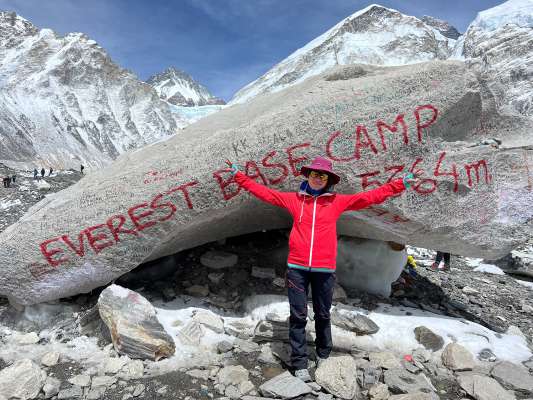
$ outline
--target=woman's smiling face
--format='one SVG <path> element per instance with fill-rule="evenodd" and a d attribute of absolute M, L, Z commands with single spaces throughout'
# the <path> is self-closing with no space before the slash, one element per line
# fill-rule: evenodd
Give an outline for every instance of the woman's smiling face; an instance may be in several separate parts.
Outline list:
<path fill-rule="evenodd" d="M 308 180 L 310 187 L 314 190 L 320 190 L 326 187 L 329 177 L 327 174 L 320 171 L 314 171 L 314 170 L 309 172 L 308 176 Z"/>

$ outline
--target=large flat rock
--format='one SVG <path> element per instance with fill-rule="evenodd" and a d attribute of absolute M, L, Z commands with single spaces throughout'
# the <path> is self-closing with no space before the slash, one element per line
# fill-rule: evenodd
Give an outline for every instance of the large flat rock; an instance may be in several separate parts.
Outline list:
<path fill-rule="evenodd" d="M 222 238 L 260 230 L 289 227 L 292 221 L 285 211 L 259 202 L 237 187 L 223 161 L 227 158 L 239 163 L 247 174 L 276 189 L 288 191 L 296 190 L 300 181 L 299 168 L 317 155 L 329 156 L 342 179 L 336 190 L 345 194 L 370 189 L 415 168 L 424 171 L 424 182 L 408 193 L 367 210 L 345 213 L 338 224 L 338 233 L 350 236 L 392 241 L 487 258 L 498 258 L 531 235 L 532 180 L 527 166 L 532 163 L 532 120 L 499 113 L 495 108 L 495 96 L 460 61 L 437 61 L 400 67 L 373 67 L 345 66 L 340 73 L 325 73 L 282 91 L 262 96 L 246 104 L 229 107 L 192 125 L 170 139 L 124 155 L 108 167 L 85 177 L 72 187 L 50 196 L 31 208 L 23 218 L 0 234 L 0 293 L 21 304 L 32 304 L 85 292 L 109 282 L 143 262 Z M 499 149 L 478 143 L 493 136 L 503 141 Z"/>

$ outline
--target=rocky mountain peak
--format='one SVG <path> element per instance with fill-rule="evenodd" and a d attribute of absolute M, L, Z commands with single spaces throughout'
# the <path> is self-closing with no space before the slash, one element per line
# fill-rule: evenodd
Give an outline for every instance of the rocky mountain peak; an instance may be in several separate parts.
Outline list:
<path fill-rule="evenodd" d="M 437 59 L 447 59 L 451 54 L 456 41 L 441 34 L 439 30 L 417 18 L 377 4 L 373 4 L 344 19 L 327 31 L 290 55 L 262 76 L 237 92 L 229 104 L 242 103 L 259 94 L 281 90 L 322 72 L 336 65 L 347 65 L 357 63 L 380 65 L 403 65 Z"/>
<path fill-rule="evenodd" d="M 146 82 L 151 85 L 153 85 L 167 79 L 182 80 L 194 82 L 194 80 L 190 75 L 183 71 L 172 66 L 167 68 L 163 72 L 155 74 L 149 78 Z"/>
<path fill-rule="evenodd" d="M 196 81 L 189 74 L 172 66 L 167 68 L 162 72 L 151 76 L 146 82 L 154 88 L 162 99 L 174 105 L 190 107 L 197 106 L 225 104 L 224 100 L 218 98 L 211 94 L 207 88 Z"/>
<path fill-rule="evenodd" d="M 354 33 L 371 31 L 382 25 L 383 20 L 396 17 L 400 17 L 402 14 L 398 11 L 375 4 L 373 4 L 353 14 L 344 20 L 341 27 L 337 30 L 337 34 L 342 34 L 346 32 Z"/>
<path fill-rule="evenodd" d="M 0 46 L 8 48 L 14 47 L 23 41 L 26 37 L 34 35 L 38 33 L 38 29 L 30 22 L 14 12 L 6 11 L 0 11 Z"/>
<path fill-rule="evenodd" d="M 455 27 L 451 25 L 446 21 L 442 20 L 429 16 L 423 16 L 421 19 L 424 23 L 438 30 L 443 36 L 456 40 L 462 35 Z"/>

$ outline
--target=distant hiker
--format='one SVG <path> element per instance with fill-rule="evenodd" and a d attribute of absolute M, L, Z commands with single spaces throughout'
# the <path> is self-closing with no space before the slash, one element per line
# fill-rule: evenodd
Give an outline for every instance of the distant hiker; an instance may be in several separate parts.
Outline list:
<path fill-rule="evenodd" d="M 41 172 L 41 177 L 44 177 L 45 173 L 45 171 L 44 167 L 43 167 L 40 172 Z"/>
<path fill-rule="evenodd" d="M 444 271 L 448 271 L 450 268 L 450 253 L 443 252 L 437 251 L 435 262 L 431 265 L 431 270 L 435 271 L 439 270 Z M 442 268 L 440 268 L 440 264 L 443 259 L 444 259 L 444 264 Z"/>
<path fill-rule="evenodd" d="M 312 291 L 316 336 L 315 343 L 318 363 L 329 357 L 333 345 L 331 333 L 330 311 L 336 276 L 335 272 L 336 266 L 337 244 L 336 222 L 344 211 L 362 209 L 371 205 L 381 203 L 390 197 L 400 194 L 413 183 L 418 182 L 418 175 L 409 174 L 373 190 L 354 194 L 335 194 L 332 187 L 340 181 L 340 177 L 332 171 L 332 162 L 322 157 L 316 157 L 311 165 L 302 167 L 300 172 L 306 178 L 301 184 L 298 192 L 281 192 L 262 185 L 238 170 L 237 166 L 226 160 L 236 182 L 260 200 L 288 210 L 294 220 L 290 236 L 286 278 L 290 308 L 290 320 L 289 339 L 291 347 L 291 361 L 295 376 L 306 382 L 311 380 L 308 370 L 306 335 L 305 330 L 307 319 L 307 297 L 310 284 Z"/>
<path fill-rule="evenodd" d="M 81 174 L 83 174 L 84 168 L 84 167 L 82 164 L 80 167 Z"/>
<path fill-rule="evenodd" d="M 10 182 L 11 180 L 9 176 L 5 177 L 3 177 L 3 184 L 4 188 L 9 188 L 10 186 Z"/>
<path fill-rule="evenodd" d="M 33 172 L 34 178 L 34 180 L 36 180 L 38 176 L 38 172 L 36 168 L 35 167 Z"/>
<path fill-rule="evenodd" d="M 15 183 L 16 177 L 16 176 L 14 173 L 12 176 L 12 182 Z"/>
<path fill-rule="evenodd" d="M 48 176 L 52 176 L 51 175 L 53 171 L 53 168 L 51 167 L 50 167 Z"/>

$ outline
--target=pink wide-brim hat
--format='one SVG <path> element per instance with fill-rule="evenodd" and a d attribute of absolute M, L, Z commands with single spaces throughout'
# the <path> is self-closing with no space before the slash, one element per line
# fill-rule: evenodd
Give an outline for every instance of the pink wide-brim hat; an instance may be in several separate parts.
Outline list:
<path fill-rule="evenodd" d="M 335 185 L 340 181 L 340 177 L 332 171 L 332 164 L 330 160 L 324 158 L 319 156 L 314 159 L 311 165 L 303 166 L 300 171 L 304 176 L 308 177 L 309 172 L 313 170 L 327 173 L 329 175 L 328 184 Z"/>

